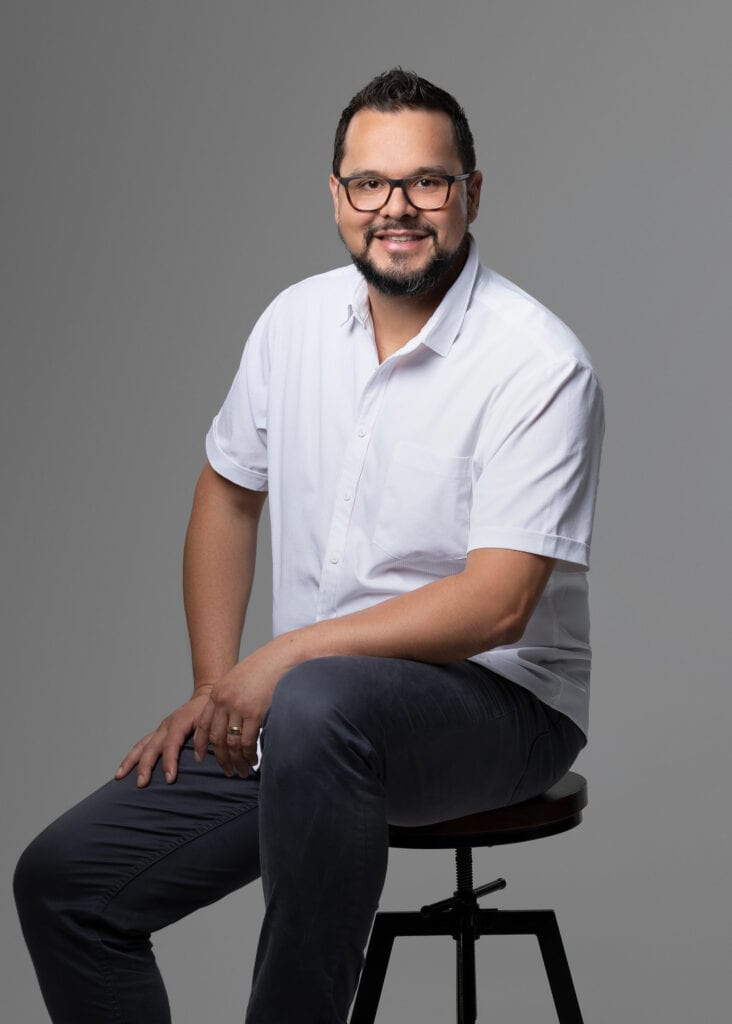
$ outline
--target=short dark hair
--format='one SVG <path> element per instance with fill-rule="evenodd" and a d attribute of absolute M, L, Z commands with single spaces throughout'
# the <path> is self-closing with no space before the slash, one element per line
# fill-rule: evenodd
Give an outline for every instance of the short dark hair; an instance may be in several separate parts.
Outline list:
<path fill-rule="evenodd" d="M 458 152 L 464 172 L 475 170 L 476 161 L 473 138 L 464 110 L 452 95 L 411 71 L 396 67 L 377 76 L 356 94 L 342 112 L 335 135 L 333 159 L 333 173 L 338 177 L 343 156 L 345 135 L 350 121 L 359 110 L 366 108 L 386 112 L 393 112 L 406 108 L 442 111 L 448 115 L 454 127 Z"/>

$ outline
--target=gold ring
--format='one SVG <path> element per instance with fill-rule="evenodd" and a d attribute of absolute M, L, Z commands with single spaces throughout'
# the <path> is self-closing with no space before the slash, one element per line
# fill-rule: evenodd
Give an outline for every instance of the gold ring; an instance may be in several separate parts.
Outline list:
<path fill-rule="evenodd" d="M 238 726 L 229 726 L 227 729 L 227 735 L 242 735 L 242 728 Z"/>

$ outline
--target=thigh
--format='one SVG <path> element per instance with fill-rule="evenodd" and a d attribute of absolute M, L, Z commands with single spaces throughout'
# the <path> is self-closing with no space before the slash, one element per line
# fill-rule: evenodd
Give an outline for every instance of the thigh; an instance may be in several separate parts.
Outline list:
<path fill-rule="evenodd" d="M 24 853 L 22 876 L 44 888 L 57 903 L 100 915 L 116 927 L 152 932 L 219 898 L 259 876 L 258 821 L 258 777 L 228 779 L 211 754 L 199 765 L 194 759 L 190 741 L 181 752 L 178 780 L 170 786 L 156 770 L 148 787 L 138 790 L 134 773 L 121 780 L 110 781 L 52 823 Z"/>
<path fill-rule="evenodd" d="M 423 824 L 506 805 L 540 793 L 565 773 L 584 743 L 583 733 L 568 719 L 542 703 L 532 693 L 478 664 L 467 660 L 439 665 L 404 659 L 363 656 L 337 656 L 310 660 L 284 676 L 276 690 L 271 712 L 289 724 L 293 748 L 308 743 L 304 760 L 313 762 L 310 746 L 336 738 L 350 749 L 359 749 L 361 760 L 383 786 L 388 820 L 395 824 Z M 266 720 L 262 771 L 267 772 Z"/>
<path fill-rule="evenodd" d="M 584 735 L 570 720 L 546 705 L 529 691 L 477 663 L 465 661 L 440 666 L 406 663 L 405 678 L 412 677 L 406 686 L 398 684 L 400 699 L 389 704 L 391 714 L 387 723 L 386 774 L 387 813 L 390 823 L 407 825 L 434 822 L 515 803 L 544 791 L 565 774 L 584 744 Z"/>

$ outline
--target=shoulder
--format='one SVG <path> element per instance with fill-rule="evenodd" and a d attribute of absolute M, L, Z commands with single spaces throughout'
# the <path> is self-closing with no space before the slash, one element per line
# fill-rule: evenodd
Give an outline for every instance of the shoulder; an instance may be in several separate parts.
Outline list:
<path fill-rule="evenodd" d="M 304 279 L 289 286 L 276 295 L 262 313 L 248 336 L 243 352 L 249 364 L 260 363 L 268 375 L 278 367 L 292 375 L 300 364 L 295 356 L 308 352 L 312 353 L 322 347 L 323 339 L 331 337 L 348 318 L 350 305 L 362 279 L 355 267 L 345 266 Z"/>
<path fill-rule="evenodd" d="M 513 356 L 510 362 L 528 363 L 535 369 L 560 363 L 582 367 L 595 376 L 589 353 L 572 329 L 545 305 L 518 285 L 491 268 L 481 264 L 477 275 L 470 308 L 478 331 L 480 321 L 491 323 L 491 336 Z"/>
<path fill-rule="evenodd" d="M 336 313 L 342 307 L 344 316 L 348 304 L 361 279 L 355 267 L 350 265 L 341 267 L 300 280 L 281 291 L 270 304 L 268 311 L 279 317 L 287 317 L 294 313 L 299 315 L 320 310 L 324 311 L 332 308 Z"/>

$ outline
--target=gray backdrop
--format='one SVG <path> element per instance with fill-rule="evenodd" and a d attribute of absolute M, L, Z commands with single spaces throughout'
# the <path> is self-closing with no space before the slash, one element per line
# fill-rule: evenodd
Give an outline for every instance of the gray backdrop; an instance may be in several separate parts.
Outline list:
<path fill-rule="evenodd" d="M 724 0 L 541 0 L 279 3 L 3 0 L 1 60 L 3 204 L 3 673 L 2 987 L 5 1019 L 24 1024 L 47 1020 L 10 903 L 10 872 L 20 849 L 48 820 L 108 777 L 129 745 L 185 697 L 191 684 L 178 568 L 193 486 L 204 459 L 203 437 L 234 373 L 246 333 L 269 298 L 293 281 L 346 261 L 334 229 L 326 182 L 332 135 L 341 107 L 370 76 L 394 64 L 413 67 L 458 95 L 471 120 L 486 181 L 477 235 L 483 259 L 533 293 L 573 327 L 594 356 L 607 396 L 608 427 L 591 574 L 595 663 L 590 744 L 577 764 L 590 780 L 591 804 L 581 829 L 534 845 L 477 854 L 478 882 L 506 873 L 510 885 L 499 906 L 556 906 L 587 1023 L 727 1021 L 730 930 L 729 672 L 724 660 L 729 632 L 729 391 L 731 6 Z M 257 885 L 159 935 L 157 947 L 178 1022 L 239 1020 L 246 997 L 263 902 Z M 481 1019 L 538 1024 L 554 1018 L 537 946 L 531 938 L 484 938 L 478 945 Z M 379 1019 L 419 1023 L 453 1019 L 452 942 L 433 938 L 398 943 Z M 393 853 L 382 906 L 407 908 L 450 893 L 453 883 L 450 853 Z M 245 643 L 250 649 L 269 638 L 268 551 L 263 548 Z"/>

